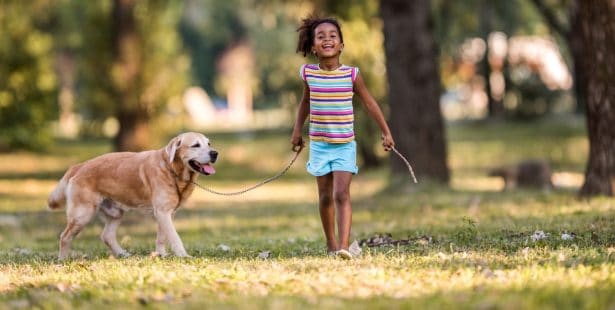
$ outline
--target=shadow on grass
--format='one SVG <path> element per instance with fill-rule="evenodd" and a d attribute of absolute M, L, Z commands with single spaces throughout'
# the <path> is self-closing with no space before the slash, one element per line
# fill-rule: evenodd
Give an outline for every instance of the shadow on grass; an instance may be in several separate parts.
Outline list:
<path fill-rule="evenodd" d="M 63 170 L 45 171 L 30 172 L 10 173 L 0 173 L 0 179 L 9 180 L 23 180 L 27 179 L 46 180 L 59 180 L 65 173 L 66 169 Z"/>

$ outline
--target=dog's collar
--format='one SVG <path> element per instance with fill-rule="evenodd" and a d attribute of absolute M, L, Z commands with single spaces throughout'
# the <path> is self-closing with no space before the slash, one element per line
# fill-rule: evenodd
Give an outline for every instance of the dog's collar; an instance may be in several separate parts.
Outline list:
<path fill-rule="evenodd" d="M 172 164 L 165 160 L 165 162 L 169 170 L 174 177 L 174 182 L 177 195 L 178 195 L 179 201 L 178 203 L 181 203 L 183 195 L 191 186 L 195 184 L 194 180 L 193 179 L 196 172 L 190 171 L 188 172 L 190 176 L 188 180 L 185 180 L 177 174 Z M 184 189 L 180 189 L 180 185 L 179 182 L 184 182 L 187 184 L 182 188 Z"/>
<path fill-rule="evenodd" d="M 179 181 L 191 183 L 196 172 L 190 170 L 188 171 L 189 175 L 189 178 L 186 180 L 182 179 L 184 178 L 178 174 L 175 169 L 172 163 L 170 163 L 165 161 L 166 164 L 169 171 L 172 173 L 176 180 L 180 180 Z"/>

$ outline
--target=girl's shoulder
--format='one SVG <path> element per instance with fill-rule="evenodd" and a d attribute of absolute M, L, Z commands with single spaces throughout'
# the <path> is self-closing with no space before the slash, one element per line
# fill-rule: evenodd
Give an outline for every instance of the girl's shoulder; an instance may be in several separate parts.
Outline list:
<path fill-rule="evenodd" d="M 299 70 L 299 74 L 302 79 L 302 80 L 306 81 L 307 76 L 306 75 L 306 71 L 310 72 L 314 74 L 318 74 L 314 71 L 319 71 L 321 70 L 319 66 L 319 64 L 305 64 L 301 65 Z M 353 83 L 356 79 L 356 78 L 359 73 L 359 69 L 358 67 L 350 66 L 342 64 L 339 68 L 334 71 L 340 72 L 344 72 L 344 74 L 350 73 L 352 78 Z"/>
<path fill-rule="evenodd" d="M 319 69 L 319 65 L 317 64 L 303 64 L 301 67 L 306 69 L 317 70 Z"/>
<path fill-rule="evenodd" d="M 318 70 L 318 64 L 303 64 L 300 66 L 299 73 L 300 76 L 305 82 L 306 78 L 306 69 L 314 70 Z"/>
<path fill-rule="evenodd" d="M 343 65 L 338 69 L 345 72 L 350 72 L 352 81 L 353 82 L 355 81 L 359 73 L 359 67 Z"/>

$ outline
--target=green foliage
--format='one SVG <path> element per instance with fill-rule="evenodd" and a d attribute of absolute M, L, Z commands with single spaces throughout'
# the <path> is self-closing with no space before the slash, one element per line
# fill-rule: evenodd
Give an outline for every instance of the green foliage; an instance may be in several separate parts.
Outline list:
<path fill-rule="evenodd" d="M 305 16 L 298 16 L 300 5 L 296 3 L 281 1 L 279 3 L 275 2 L 259 3 L 252 9 L 258 13 L 247 11 L 242 12 L 241 16 L 247 26 L 248 34 L 255 50 L 257 83 L 255 83 L 256 107 L 261 108 L 284 106 L 295 112 L 295 108 L 300 99 L 302 88 L 302 82 L 299 76 L 299 68 L 301 64 L 314 61 L 311 59 L 305 59 L 295 52 L 297 41 L 296 29 L 300 18 Z"/>
<path fill-rule="evenodd" d="M 458 245 L 465 246 L 471 245 L 478 241 L 479 233 L 478 227 L 478 223 L 473 219 L 469 217 L 466 216 L 462 217 L 463 226 L 459 228 L 456 232 L 455 237 L 456 242 L 457 241 Z"/>
<path fill-rule="evenodd" d="M 192 79 L 195 84 L 200 86 L 213 95 L 215 82 L 216 64 L 217 59 L 227 47 L 244 38 L 246 29 L 239 17 L 239 11 L 248 8 L 237 0 L 219 1 L 208 0 L 204 1 L 188 1 L 185 5 L 179 27 L 181 39 L 192 57 Z"/>
<path fill-rule="evenodd" d="M 48 27 L 52 24 L 53 8 L 51 1 L 38 0 L 25 2 L 21 1 L 2 1 L 0 11 L 0 131 L 0 150 L 19 148 L 41 148 L 46 146 L 50 141 L 49 121 L 56 116 L 56 106 L 57 82 L 53 67 L 54 47 L 54 42 Z"/>
<path fill-rule="evenodd" d="M 191 83 L 202 86 L 213 97 L 225 97 L 217 88 L 216 66 L 221 55 L 231 46 L 239 42 L 248 42 L 255 56 L 253 91 L 255 108 L 260 109 L 282 106 L 293 112 L 301 94 L 301 83 L 296 70 L 303 62 L 315 62 L 313 58 L 304 59 L 295 53 L 296 29 L 299 20 L 314 9 L 324 14 L 338 17 L 342 23 L 346 46 L 342 58 L 343 63 L 359 67 L 369 90 L 386 112 L 386 78 L 382 28 L 377 0 L 343 1 L 266 1 L 244 0 L 158 1 L 137 1 L 136 15 L 138 32 L 141 38 L 143 64 L 135 96 L 147 112 L 155 116 L 155 127 L 162 130 L 170 126 L 178 127 L 182 124 L 180 98 L 185 87 Z M 28 146 L 41 147 L 49 138 L 48 122 L 57 117 L 57 99 L 58 77 L 54 67 L 57 55 L 70 55 L 77 65 L 75 92 L 76 109 L 84 121 L 84 132 L 99 135 L 105 119 L 116 114 L 119 102 L 112 77 L 114 71 L 111 15 L 112 1 L 35 0 L 27 2 L 2 1 L 0 37 L 0 124 L 3 134 L 0 138 L 0 149 Z M 442 63 L 450 63 L 455 58 L 459 44 L 468 37 L 485 35 L 480 16 L 482 10 L 487 10 L 491 28 L 509 35 L 548 33 L 543 20 L 529 0 L 499 1 L 479 0 L 457 1 L 433 0 L 432 4 Z M 518 114 L 532 113 L 559 100 L 559 94 L 545 91 L 543 85 L 531 79 L 510 83 L 511 94 L 519 100 Z M 357 103 L 356 126 L 358 141 L 369 150 L 379 150 L 379 129 Z M 565 15 L 570 1 L 546 0 L 562 22 L 567 20 Z M 446 85 L 456 78 L 442 75 Z M 371 151 L 381 159 L 382 153 Z"/>
<path fill-rule="evenodd" d="M 181 3 L 174 1 L 137 1 L 135 9 L 135 16 L 141 49 L 139 57 L 141 62 L 134 103 L 153 118 L 153 122 L 163 128 L 181 120 L 172 115 L 163 122 L 159 119 L 168 109 L 177 110 L 181 103 L 179 99 L 188 82 L 188 72 L 191 60 L 182 52 L 182 44 L 179 38 L 178 27 L 182 9 Z M 63 7 L 64 17 L 61 21 L 60 35 L 65 35 L 74 38 L 66 43 L 76 59 L 78 64 L 77 105 L 81 115 L 88 123 L 84 131 L 99 136 L 103 121 L 117 113 L 119 103 L 123 104 L 117 97 L 117 84 L 113 79 L 114 66 L 113 41 L 111 18 L 112 2 L 108 1 L 85 2 L 77 1 L 67 1 Z"/>
<path fill-rule="evenodd" d="M 508 36 L 534 34 L 546 34 L 546 28 L 540 15 L 535 9 L 530 1 L 524 0 L 500 1 L 476 0 L 459 1 L 433 0 L 432 7 L 437 37 L 443 55 L 454 56 L 460 44 L 469 37 L 486 37 L 486 32 L 497 31 L 503 32 Z M 490 29 L 481 29 L 481 10 L 485 10 L 488 25 Z"/>

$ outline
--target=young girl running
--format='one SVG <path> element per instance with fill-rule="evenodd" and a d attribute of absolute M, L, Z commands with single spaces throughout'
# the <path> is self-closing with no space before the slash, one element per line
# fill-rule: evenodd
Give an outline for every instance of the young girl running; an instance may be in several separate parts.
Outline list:
<path fill-rule="evenodd" d="M 309 115 L 309 159 L 307 165 L 307 171 L 316 177 L 319 196 L 319 211 L 329 253 L 347 259 L 352 259 L 352 254 L 348 251 L 352 217 L 350 186 L 352 175 L 358 172 L 356 161 L 356 143 L 354 139 L 352 98 L 354 93 L 358 94 L 371 117 L 375 120 L 381 129 L 384 149 L 388 152 L 395 144 L 382 112 L 377 103 L 367 89 L 357 67 L 346 66 L 340 63 L 340 55 L 344 47 L 342 32 L 337 20 L 330 18 L 307 17 L 298 28 L 299 36 L 297 52 L 302 53 L 304 57 L 311 53 L 318 59 L 318 64 L 306 64 L 301 66 L 300 73 L 304 86 L 303 95 L 299 105 L 291 141 L 293 147 L 303 147 L 302 128 Z M 337 208 L 337 227 L 339 239 L 335 237 L 336 215 Z"/>

